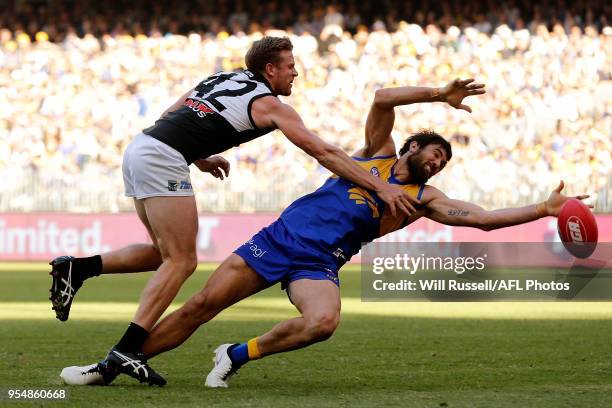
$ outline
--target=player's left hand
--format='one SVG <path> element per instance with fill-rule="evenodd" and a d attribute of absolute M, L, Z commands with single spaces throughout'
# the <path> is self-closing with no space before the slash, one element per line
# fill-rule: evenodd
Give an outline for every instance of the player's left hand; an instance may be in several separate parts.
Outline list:
<path fill-rule="evenodd" d="M 474 83 L 474 78 L 462 79 L 457 78 L 449 83 L 447 85 L 440 89 L 440 96 L 442 100 L 457 109 L 462 109 L 471 113 L 472 109 L 468 106 L 462 103 L 463 99 L 468 96 L 484 94 L 486 92 L 484 84 L 478 83 Z"/>
<path fill-rule="evenodd" d="M 193 162 L 202 172 L 206 172 L 210 173 L 213 177 L 218 178 L 222 180 L 229 175 L 230 168 L 230 164 L 227 160 L 220 156 L 212 156 L 205 159 L 199 159 Z"/>
<path fill-rule="evenodd" d="M 563 205 L 570 197 L 565 196 L 561 192 L 564 187 L 564 183 L 562 179 L 558 186 L 551 193 L 545 203 L 546 207 L 546 211 L 547 215 L 556 217 L 558 216 Z M 575 199 L 583 200 L 590 197 L 589 195 L 579 195 L 574 197 Z M 588 205 L 589 208 L 594 208 L 593 205 Z"/>

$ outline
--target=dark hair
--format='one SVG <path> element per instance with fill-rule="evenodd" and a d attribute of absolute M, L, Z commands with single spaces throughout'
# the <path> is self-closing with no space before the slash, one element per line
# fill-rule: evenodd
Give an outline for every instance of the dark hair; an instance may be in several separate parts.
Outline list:
<path fill-rule="evenodd" d="M 245 57 L 246 66 L 250 71 L 255 72 L 264 73 L 266 64 L 271 63 L 277 65 L 280 61 L 280 55 L 281 51 L 292 51 L 293 45 L 288 37 L 274 37 L 266 36 L 254 42 L 248 51 Z"/>
<path fill-rule="evenodd" d="M 404 143 L 399 152 L 400 157 L 408 151 L 411 142 L 417 142 L 417 143 L 421 149 L 431 144 L 437 144 L 441 146 L 445 151 L 447 156 L 447 162 L 452 158 L 452 151 L 450 143 L 441 136 L 432 130 L 422 130 L 407 138 Z"/>

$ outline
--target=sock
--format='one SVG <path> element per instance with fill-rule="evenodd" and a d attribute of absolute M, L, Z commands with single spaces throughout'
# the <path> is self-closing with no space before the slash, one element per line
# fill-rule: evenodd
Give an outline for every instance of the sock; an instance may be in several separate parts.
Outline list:
<path fill-rule="evenodd" d="M 228 354 L 231 360 L 234 369 L 238 369 L 248 361 L 257 359 L 261 358 L 261 354 L 257 345 L 257 338 L 254 338 L 245 343 L 238 344 L 233 346 L 228 350 Z"/>
<path fill-rule="evenodd" d="M 143 345 L 145 341 L 149 334 L 149 332 L 140 326 L 132 322 L 128 327 L 128 328 L 121 339 L 115 347 L 120 351 L 127 352 L 134 352 L 141 351 Z"/>
<path fill-rule="evenodd" d="M 100 255 L 96 255 L 91 257 L 77 258 L 74 260 L 74 264 L 75 270 L 83 280 L 100 275 L 102 271 L 102 260 Z"/>

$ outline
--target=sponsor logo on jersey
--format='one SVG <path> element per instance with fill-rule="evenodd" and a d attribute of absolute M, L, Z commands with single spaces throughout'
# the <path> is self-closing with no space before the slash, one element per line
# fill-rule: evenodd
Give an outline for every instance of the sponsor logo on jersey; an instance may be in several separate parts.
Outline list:
<path fill-rule="evenodd" d="M 180 181 L 179 187 L 177 187 L 181 190 L 192 190 L 192 185 L 190 182 L 186 181 Z"/>
<path fill-rule="evenodd" d="M 262 257 L 268 251 L 260 249 L 254 241 L 255 240 L 251 240 L 246 243 L 246 245 L 249 245 L 249 249 L 252 253 L 253 257 L 258 258 Z"/>
<path fill-rule="evenodd" d="M 199 117 L 203 117 L 207 115 L 207 114 L 211 114 L 215 112 L 214 111 L 201 101 L 196 100 L 192 99 L 188 99 L 184 102 L 184 106 L 186 106 L 195 112 Z"/>
<path fill-rule="evenodd" d="M 188 190 L 192 190 L 192 184 L 188 181 L 168 180 L 168 191 Z"/>
<path fill-rule="evenodd" d="M 376 177 L 380 177 L 380 175 L 379 171 L 377 167 L 372 167 L 370 171 L 372 175 Z"/>

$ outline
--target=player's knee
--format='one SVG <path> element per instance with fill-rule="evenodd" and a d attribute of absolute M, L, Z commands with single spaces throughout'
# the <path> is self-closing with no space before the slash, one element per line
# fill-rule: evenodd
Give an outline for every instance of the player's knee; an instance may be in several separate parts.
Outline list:
<path fill-rule="evenodd" d="M 173 273 L 178 273 L 182 275 L 185 279 L 192 275 L 195 270 L 197 266 L 197 257 L 195 253 L 191 254 L 178 254 L 171 256 L 167 257 L 163 262 L 168 262 L 172 264 L 172 269 Z"/>
<path fill-rule="evenodd" d="M 227 270 L 239 270 L 243 268 L 246 264 L 244 260 L 240 257 L 233 254 L 231 255 L 233 256 L 229 256 L 224 263 L 224 265 Z"/>
<path fill-rule="evenodd" d="M 206 311 L 209 305 L 209 296 L 207 291 L 201 291 L 195 295 L 190 299 L 188 303 L 195 313 Z"/>
<path fill-rule="evenodd" d="M 331 337 L 335 331 L 339 323 L 339 314 L 334 312 L 325 312 L 314 317 L 309 320 L 308 330 L 311 341 L 323 341 Z"/>
<path fill-rule="evenodd" d="M 188 275 L 191 275 L 196 269 L 198 264 L 197 257 L 196 253 L 193 253 L 189 255 L 185 261 L 185 270 Z"/>
<path fill-rule="evenodd" d="M 215 301 L 214 296 L 211 296 L 210 292 L 205 289 L 193 296 L 187 303 L 185 309 L 186 313 L 189 317 L 189 318 L 197 320 L 201 324 L 209 320 L 218 313 L 218 308 Z"/>

